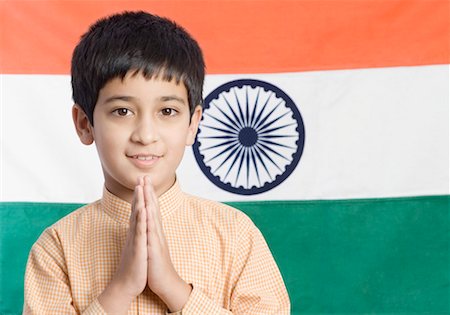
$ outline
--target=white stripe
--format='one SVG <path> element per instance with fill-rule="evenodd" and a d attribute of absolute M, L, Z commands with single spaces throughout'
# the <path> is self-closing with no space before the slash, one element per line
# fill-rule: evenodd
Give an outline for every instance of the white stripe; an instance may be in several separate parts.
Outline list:
<path fill-rule="evenodd" d="M 282 184 L 267 192 L 251 196 L 241 196 L 223 191 L 215 186 L 205 177 L 196 163 L 192 151 L 189 147 L 177 174 L 185 191 L 212 199 L 227 201 L 235 200 L 314 199 L 368 198 L 444 194 L 449 194 L 449 65 L 428 66 L 255 75 L 211 75 L 206 78 L 205 96 L 219 85 L 234 79 L 250 78 L 266 81 L 284 90 L 298 106 L 304 120 L 306 137 L 304 152 L 297 168 Z M 87 202 L 97 199 L 101 193 L 103 178 L 94 146 L 87 147 L 81 144 L 76 136 L 71 118 L 70 76 L 30 75 L 2 75 L 2 82 L 2 201 Z"/>

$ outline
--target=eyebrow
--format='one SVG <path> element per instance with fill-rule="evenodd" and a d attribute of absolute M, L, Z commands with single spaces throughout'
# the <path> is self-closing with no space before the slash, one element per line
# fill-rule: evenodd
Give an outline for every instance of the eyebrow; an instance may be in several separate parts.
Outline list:
<path fill-rule="evenodd" d="M 132 96 L 120 95 L 115 95 L 106 99 L 104 103 L 106 104 L 107 103 L 113 102 L 118 100 L 127 102 L 134 101 L 136 98 Z M 184 99 L 175 95 L 170 95 L 166 96 L 163 96 L 159 98 L 160 101 L 165 102 L 172 101 L 176 101 L 182 104 L 186 104 L 185 103 Z"/>
<path fill-rule="evenodd" d="M 123 96 L 120 95 L 116 96 L 112 96 L 108 98 L 104 101 L 105 105 L 107 103 L 113 102 L 117 100 L 124 101 L 128 102 L 133 100 L 136 98 L 129 96 Z"/>
<path fill-rule="evenodd" d="M 168 96 L 163 96 L 159 99 L 163 102 L 172 101 L 176 101 L 184 105 L 185 103 L 184 99 L 179 97 L 175 95 L 170 95 Z"/>

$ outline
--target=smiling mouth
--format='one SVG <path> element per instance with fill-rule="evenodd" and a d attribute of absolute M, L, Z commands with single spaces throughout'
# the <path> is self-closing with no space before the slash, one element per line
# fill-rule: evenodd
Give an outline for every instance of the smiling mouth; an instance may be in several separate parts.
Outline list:
<path fill-rule="evenodd" d="M 157 157 L 159 156 L 142 156 L 137 155 L 133 156 L 128 156 L 131 158 L 144 161 L 149 161 L 155 159 L 159 158 Z"/>
<path fill-rule="evenodd" d="M 136 159 L 138 160 L 147 161 L 160 158 L 160 156 L 152 155 L 127 155 L 128 158 Z"/>
<path fill-rule="evenodd" d="M 160 156 L 152 155 L 147 155 L 143 154 L 145 155 L 127 155 L 127 156 L 133 164 L 139 168 L 147 169 L 148 168 L 153 167 L 154 164 L 158 162 L 161 157 Z"/>

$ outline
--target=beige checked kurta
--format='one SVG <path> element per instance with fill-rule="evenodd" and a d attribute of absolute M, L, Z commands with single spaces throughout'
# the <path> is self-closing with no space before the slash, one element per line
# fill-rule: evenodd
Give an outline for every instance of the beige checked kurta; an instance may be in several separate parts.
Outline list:
<path fill-rule="evenodd" d="M 159 198 L 163 227 L 168 243 L 171 258 L 176 270 L 185 281 L 193 285 L 193 290 L 181 314 L 289 314 L 290 306 L 288 295 L 278 268 L 262 235 L 249 218 L 240 211 L 225 205 L 184 194 L 177 183 Z M 122 248 L 125 243 L 132 206 L 104 189 L 103 199 L 80 208 L 46 229 L 31 249 L 26 269 L 24 314 L 105 314 L 97 298 L 110 281 L 119 263 Z M 133 301 L 127 314 L 166 314 L 168 307 L 148 288 Z"/>

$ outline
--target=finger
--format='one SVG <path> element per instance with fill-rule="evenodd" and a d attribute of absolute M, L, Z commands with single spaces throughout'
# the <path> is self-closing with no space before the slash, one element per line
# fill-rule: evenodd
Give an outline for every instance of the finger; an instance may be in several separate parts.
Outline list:
<path fill-rule="evenodd" d="M 126 248 L 127 248 L 133 244 L 134 244 L 135 240 L 137 217 L 138 212 L 137 209 L 137 187 L 136 185 L 132 202 L 132 207 L 129 222 L 129 227 L 126 239 Z"/>
<path fill-rule="evenodd" d="M 135 211 L 137 202 L 137 187 L 139 186 L 135 186 L 134 193 L 133 192 L 133 197 L 131 205 L 131 209 L 130 218 L 130 220 L 133 215 Z"/>
<path fill-rule="evenodd" d="M 154 205 L 152 198 L 151 199 L 150 187 L 148 184 L 147 177 L 144 177 L 144 183 L 143 190 L 147 217 L 148 237 L 149 237 L 148 242 L 152 241 L 150 237 L 156 232 L 156 229 L 154 219 L 154 215 L 153 211 Z"/>
<path fill-rule="evenodd" d="M 152 188 L 151 182 L 149 176 L 146 176 L 143 178 L 144 182 L 144 186 L 143 184 L 144 190 L 144 194 L 146 205 L 153 202 L 151 194 L 151 186 Z"/>
<path fill-rule="evenodd" d="M 137 213 L 138 205 L 138 186 L 136 186 L 134 191 L 131 209 L 130 220 L 130 229 L 134 229 L 136 222 Z"/>
<path fill-rule="evenodd" d="M 143 188 L 144 190 L 143 185 L 139 185 L 135 187 L 135 197 L 136 207 L 137 209 L 141 209 L 145 207 L 145 202 Z"/>
<path fill-rule="evenodd" d="M 140 199 L 141 201 L 143 200 L 139 194 L 138 193 L 138 188 L 139 186 L 143 187 L 144 185 L 144 181 L 142 176 L 138 176 L 137 179 L 137 185 L 135 186 L 133 202 L 135 203 L 135 206 L 137 206 L 137 203 Z M 145 207 L 145 200 L 143 203 Z M 140 206 L 142 206 L 141 204 Z"/>
<path fill-rule="evenodd" d="M 149 223 L 149 226 L 153 226 L 156 231 L 161 238 L 163 237 L 162 223 L 160 214 L 158 201 L 150 179 L 147 175 L 144 179 L 145 183 L 144 189 L 145 193 L 146 203 L 146 207 L 148 207 L 148 212 L 151 217 L 152 222 Z"/>
<path fill-rule="evenodd" d="M 150 183 L 150 193 L 154 204 L 153 211 L 156 224 L 162 242 L 165 242 L 165 235 L 163 230 L 161 212 L 159 206 L 159 202 L 155 191 L 153 186 L 151 182 Z"/>
<path fill-rule="evenodd" d="M 157 197 L 152 183 L 150 178 L 146 176 L 146 180 L 145 184 L 148 188 L 149 193 L 149 198 L 154 207 L 152 208 L 158 219 L 161 221 L 161 217 L 160 215 L 158 198 Z"/>
<path fill-rule="evenodd" d="M 156 241 L 157 243 L 158 237 L 159 239 L 158 235 L 157 228 L 156 228 L 153 216 L 147 210 L 147 246 L 151 247 L 152 245 L 153 247 Z"/>
<path fill-rule="evenodd" d="M 141 238 L 145 236 L 147 232 L 147 221 L 146 217 L 147 217 L 144 203 L 143 188 L 142 186 L 137 186 L 136 188 L 137 204 L 136 215 L 137 219 L 136 226 L 136 234 L 137 238 Z"/>

